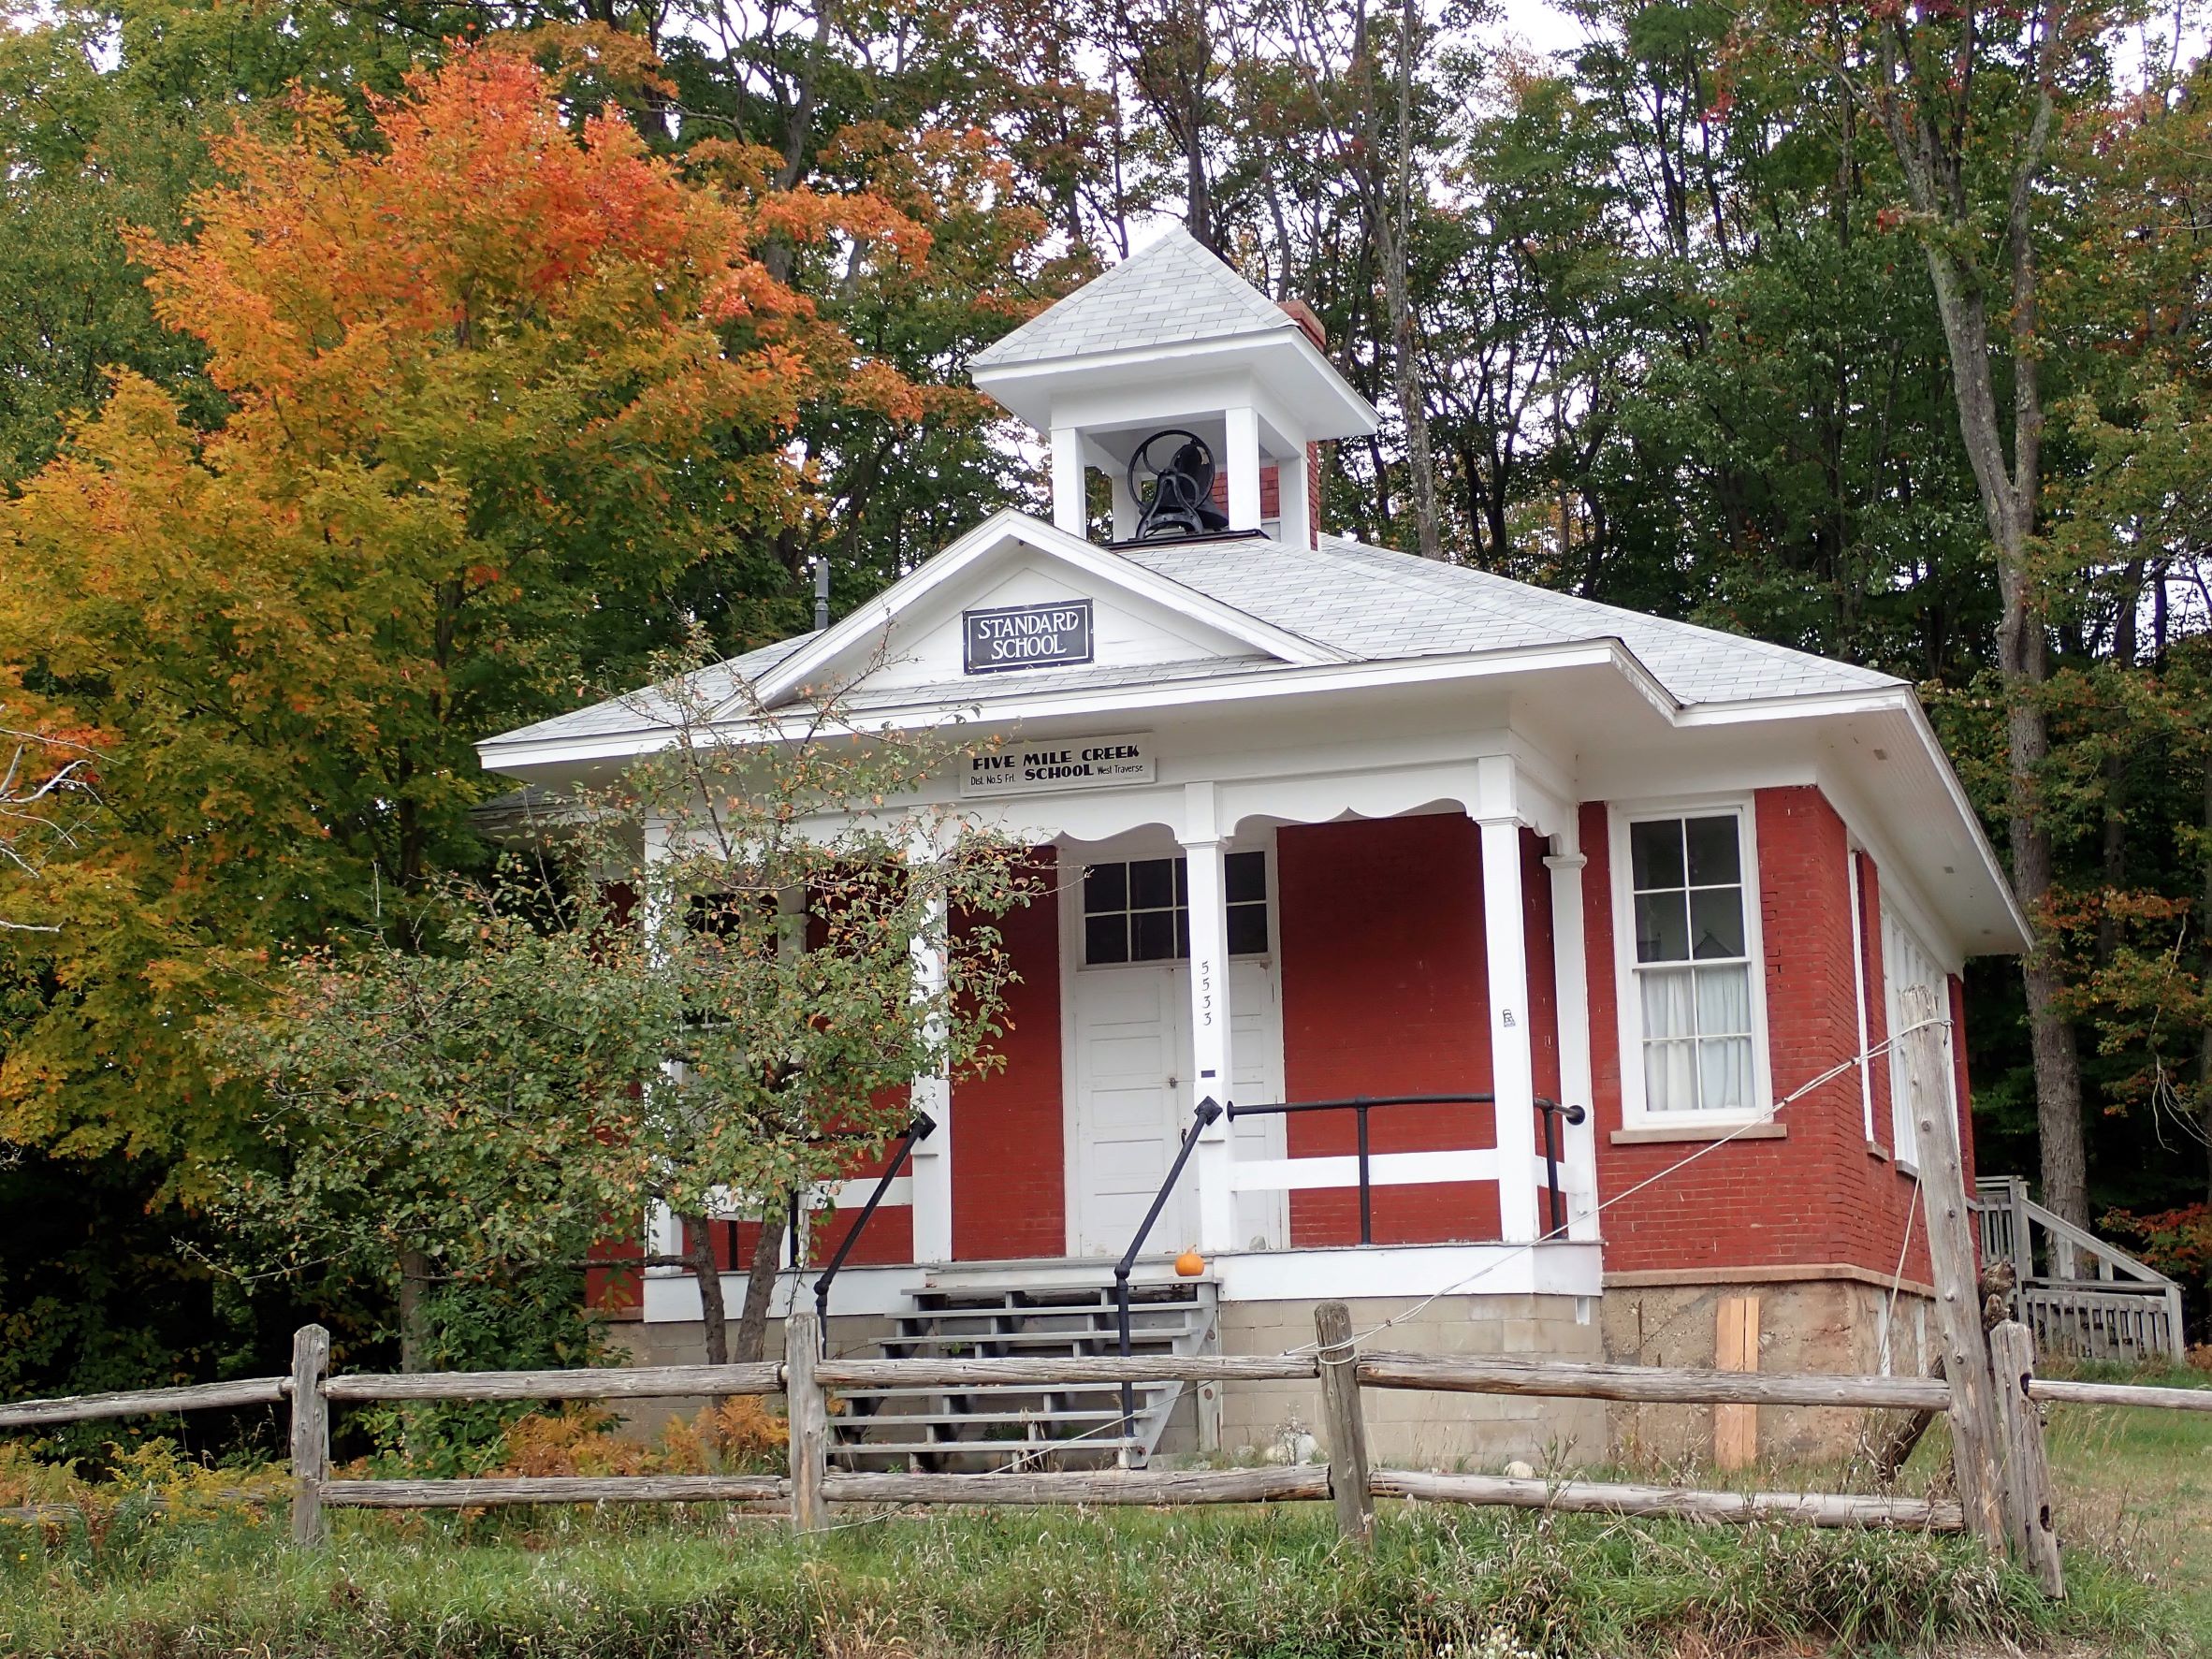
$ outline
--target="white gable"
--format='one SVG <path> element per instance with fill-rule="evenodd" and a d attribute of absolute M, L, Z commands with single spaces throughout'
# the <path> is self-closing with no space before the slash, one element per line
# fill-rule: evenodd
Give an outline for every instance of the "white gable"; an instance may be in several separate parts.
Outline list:
<path fill-rule="evenodd" d="M 1346 662 L 1345 653 L 1314 643 L 1120 555 L 1013 512 L 1004 512 L 778 664 L 757 683 L 759 699 L 769 707 L 835 690 L 866 702 L 896 689 L 930 688 L 952 704 L 1018 692 L 1043 674 L 1076 674 L 1088 680 L 1145 679 L 1174 664 L 1311 664 Z M 976 613 L 1035 605 L 1087 608 L 1090 649 L 1086 658 L 1046 660 L 1036 667 L 979 674 L 967 660 L 968 619 Z"/>
<path fill-rule="evenodd" d="M 979 679 L 978 693 L 1017 690 L 1027 670 L 1017 668 L 982 676 L 968 673 L 966 616 L 973 612 L 1069 607 L 1072 602 L 1088 601 L 1090 661 L 1085 666 L 1107 672 L 1208 661 L 1278 661 L 1255 651 L 1250 644 L 1170 606 L 1141 598 L 1013 541 L 999 555 L 896 618 L 865 649 L 847 659 L 857 667 L 880 651 L 880 662 L 852 688 L 863 695 L 898 688 L 951 686 L 967 679 Z"/>

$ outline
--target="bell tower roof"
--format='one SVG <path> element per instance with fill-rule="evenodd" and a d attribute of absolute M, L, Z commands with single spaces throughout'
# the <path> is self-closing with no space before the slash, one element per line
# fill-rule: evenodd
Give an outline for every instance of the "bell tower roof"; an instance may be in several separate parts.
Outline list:
<path fill-rule="evenodd" d="M 1141 251 L 1066 297 L 976 356 L 971 367 L 976 386 L 1041 431 L 1077 426 L 1091 436 L 1122 415 L 1139 421 L 1222 408 L 1224 394 L 1281 412 L 1282 436 L 1301 443 L 1364 435 L 1379 425 L 1375 410 L 1338 372 L 1299 319 L 1240 277 L 1176 223 Z"/>
<path fill-rule="evenodd" d="M 1177 223 L 1140 251 L 1048 308 L 975 357 L 977 369 L 1007 367 L 1223 338 L 1297 327 L 1293 319 L 1238 276 Z"/>

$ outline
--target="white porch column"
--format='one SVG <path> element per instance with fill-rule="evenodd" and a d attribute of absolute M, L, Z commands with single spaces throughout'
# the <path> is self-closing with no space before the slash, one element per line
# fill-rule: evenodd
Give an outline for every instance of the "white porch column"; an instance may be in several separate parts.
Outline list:
<path fill-rule="evenodd" d="M 1223 459 L 1227 479 L 1227 517 L 1230 530 L 1257 530 L 1260 523 L 1259 421 L 1256 410 L 1248 407 L 1230 407 L 1225 413 L 1227 452 Z"/>
<path fill-rule="evenodd" d="M 1550 880 L 1554 997 L 1558 1032 L 1562 1105 L 1581 1105 L 1587 1116 L 1579 1127 L 1560 1123 L 1566 1169 L 1573 1173 L 1567 1197 L 1568 1238 L 1579 1241 L 1598 1238 L 1595 1142 L 1582 884 L 1586 857 L 1579 850 L 1579 826 L 1570 805 L 1564 832 L 1552 838 L 1557 851 L 1544 859 Z"/>
<path fill-rule="evenodd" d="M 1141 512 L 1140 504 L 1130 489 L 1125 473 L 1117 470 L 1109 470 L 1112 497 L 1112 535 L 1116 542 L 1134 539 L 1137 533 Z"/>
<path fill-rule="evenodd" d="M 1309 479 L 1305 457 L 1302 454 L 1294 460 L 1279 461 L 1277 467 L 1280 506 L 1279 539 L 1287 547 L 1302 548 L 1312 546 L 1313 504 L 1309 498 Z"/>
<path fill-rule="evenodd" d="M 1230 1102 L 1232 1072 L 1230 960 L 1227 937 L 1225 849 L 1218 835 L 1215 786 L 1209 782 L 1186 785 L 1186 823 L 1182 843 L 1187 862 L 1192 1051 L 1190 1085 L 1185 1096 L 1186 1112 L 1177 1129 L 1186 1133 L 1190 1121 L 1187 1112 L 1208 1098 L 1224 1105 Z M 1235 1247 L 1234 1196 L 1230 1186 L 1232 1144 L 1226 1115 L 1204 1129 L 1193 1157 L 1199 1199 L 1201 1249 L 1210 1252 Z"/>
<path fill-rule="evenodd" d="M 910 1110 L 927 1113 L 937 1125 L 935 1131 L 913 1146 L 911 1226 L 913 1256 L 919 1262 L 944 1262 L 953 1259 L 953 1220 L 952 1100 L 949 1078 L 942 1070 L 915 1075 L 910 1086 Z M 946 982 L 946 910 L 941 898 L 931 906 L 922 933 L 910 943 L 915 1001 L 932 1000 L 941 995 Z M 916 848 L 915 858 L 935 858 L 935 848 Z"/>
<path fill-rule="evenodd" d="M 1056 528 L 1082 538 L 1087 531 L 1087 503 L 1081 434 L 1074 428 L 1055 428 L 1050 434 L 1054 519 Z"/>
<path fill-rule="evenodd" d="M 1530 1035 L 1520 822 L 1515 800 L 1515 766 L 1510 757 L 1492 756 L 1478 762 L 1477 817 L 1480 835 L 1483 909 L 1502 1237 L 1508 1242 L 1534 1240 L 1539 1233 L 1535 1162 L 1537 1145 L 1535 1126 L 1533 1058 Z"/>

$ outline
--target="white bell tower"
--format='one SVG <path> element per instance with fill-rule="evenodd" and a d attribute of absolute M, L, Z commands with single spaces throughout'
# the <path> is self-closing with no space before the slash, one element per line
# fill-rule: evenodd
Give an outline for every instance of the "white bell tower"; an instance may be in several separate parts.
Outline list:
<path fill-rule="evenodd" d="M 1112 538 L 1267 534 L 1292 546 L 1314 545 L 1317 445 L 1325 441 L 1370 434 L 1380 423 L 1374 408 L 1339 374 L 1322 349 L 1321 329 L 1309 312 L 1277 305 L 1244 282 L 1177 224 L 1139 253 L 1043 312 L 979 355 L 972 369 L 974 384 L 1050 442 L 1055 524 L 1078 537 L 1088 533 L 1088 471 L 1104 471 L 1112 484 Z M 1217 481 L 1203 530 L 1144 517 L 1158 488 L 1150 471 L 1176 454 L 1186 438 L 1196 438 Z M 1132 489 L 1129 463 L 1148 439 L 1168 430 L 1184 435 L 1153 444 Z"/>

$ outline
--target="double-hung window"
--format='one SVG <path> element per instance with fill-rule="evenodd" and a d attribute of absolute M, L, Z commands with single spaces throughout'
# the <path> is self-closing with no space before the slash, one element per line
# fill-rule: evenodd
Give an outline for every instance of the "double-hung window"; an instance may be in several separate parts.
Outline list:
<path fill-rule="evenodd" d="M 1759 1000 L 1754 976 L 1754 893 L 1744 812 L 1734 808 L 1657 816 L 1633 815 L 1626 826 L 1634 949 L 1627 978 L 1636 1043 L 1629 1061 L 1640 1074 L 1642 1109 L 1652 1117 L 1689 1113 L 1749 1115 L 1762 1110 L 1756 1035 Z"/>

